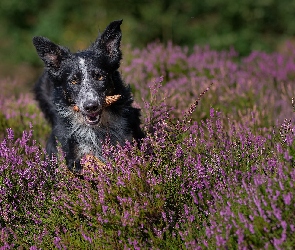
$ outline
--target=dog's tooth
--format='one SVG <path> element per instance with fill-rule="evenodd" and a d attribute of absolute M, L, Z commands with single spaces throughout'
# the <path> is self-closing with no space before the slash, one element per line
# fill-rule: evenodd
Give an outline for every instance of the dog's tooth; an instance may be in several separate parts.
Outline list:
<path fill-rule="evenodd" d="M 112 104 L 118 100 L 121 96 L 122 95 L 115 95 L 111 96 L 106 96 L 105 102 L 106 100 L 106 105 L 108 106 Z"/>

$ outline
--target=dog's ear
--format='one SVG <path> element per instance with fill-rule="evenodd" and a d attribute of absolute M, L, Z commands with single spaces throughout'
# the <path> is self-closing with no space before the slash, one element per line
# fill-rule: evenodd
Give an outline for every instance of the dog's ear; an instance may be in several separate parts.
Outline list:
<path fill-rule="evenodd" d="M 118 68 L 122 55 L 122 53 L 120 47 L 122 34 L 121 32 L 120 25 L 122 24 L 122 20 L 118 20 L 110 23 L 105 30 L 97 40 L 96 39 L 95 45 L 103 54 L 107 56 L 109 61 L 114 67 Z"/>
<path fill-rule="evenodd" d="M 55 70 L 59 69 L 61 62 L 69 56 L 69 50 L 60 46 L 55 44 L 48 39 L 44 37 L 34 37 L 33 39 L 33 43 L 36 49 L 39 56 L 43 61 L 47 67 L 57 69 Z"/>

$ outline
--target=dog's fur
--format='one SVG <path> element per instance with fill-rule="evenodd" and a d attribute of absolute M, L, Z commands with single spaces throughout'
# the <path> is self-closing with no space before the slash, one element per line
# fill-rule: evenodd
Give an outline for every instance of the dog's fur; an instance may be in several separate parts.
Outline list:
<path fill-rule="evenodd" d="M 61 145 L 66 155 L 67 166 L 70 170 L 80 172 L 81 168 L 80 159 L 88 153 L 103 161 L 102 144 L 107 137 L 112 145 L 121 144 L 134 139 L 139 142 L 143 135 L 140 125 L 140 110 L 132 107 L 133 99 L 130 87 L 124 84 L 118 71 L 122 54 L 120 49 L 121 37 L 121 31 L 120 27 L 122 20 L 112 22 L 88 49 L 73 54 L 66 48 L 52 43 L 49 39 L 42 37 L 33 37 L 33 43 L 39 56 L 45 64 L 45 71 L 34 87 L 35 96 L 41 109 L 52 126 L 52 132 L 47 143 L 46 150 L 49 155 L 57 154 L 57 140 Z M 106 105 L 106 96 L 121 95 L 120 99 L 110 105 Z"/>

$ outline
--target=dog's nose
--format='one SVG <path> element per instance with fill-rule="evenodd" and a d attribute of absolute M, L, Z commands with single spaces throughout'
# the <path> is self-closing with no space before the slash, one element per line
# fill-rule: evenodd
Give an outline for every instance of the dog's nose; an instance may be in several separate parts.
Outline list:
<path fill-rule="evenodd" d="M 83 107 L 86 112 L 93 113 L 97 111 L 98 111 L 99 107 L 98 103 L 94 101 L 87 101 L 89 102 L 85 102 L 83 106 Z"/>

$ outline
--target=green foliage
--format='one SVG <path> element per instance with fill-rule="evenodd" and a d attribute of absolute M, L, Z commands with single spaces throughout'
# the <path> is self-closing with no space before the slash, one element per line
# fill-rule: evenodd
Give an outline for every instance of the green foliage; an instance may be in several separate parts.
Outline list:
<path fill-rule="evenodd" d="M 97 1 L 85 0 L 81 1 L 77 0 L 69 1 L 64 0 L 42 1 L 33 0 L 27 1 L 1 0 L 0 17 L 1 26 L 0 33 L 2 38 L 0 51 L 5 61 L 19 62 L 26 61 L 35 65 L 40 63 L 31 44 L 31 40 L 34 35 L 41 35 L 46 36 L 58 43 L 64 44 L 76 50 L 84 47 L 94 40 L 98 30 L 103 30 L 109 21 L 124 18 L 123 35 L 124 43 L 130 43 L 136 46 L 143 46 L 152 41 L 158 39 L 163 42 L 172 41 L 176 44 L 193 46 L 195 44 L 208 44 L 215 49 L 223 49 L 232 46 L 242 55 L 248 54 L 252 50 L 271 50 L 276 49 L 283 39 L 292 37 L 295 33 L 295 22 L 293 16 L 295 8 L 295 1 L 284 0 L 280 1 L 270 0 L 257 1 L 253 0 L 241 1 L 228 0 L 224 1 L 212 0 L 206 1 L 186 0 L 181 2 L 177 0 L 155 1 L 140 1 L 133 0 L 123 1 L 111 1 L 101 0 Z"/>
<path fill-rule="evenodd" d="M 24 130 L 28 130 L 32 126 L 34 126 L 34 132 L 33 139 L 37 140 L 45 146 L 45 141 L 50 132 L 50 128 L 49 124 L 45 120 L 38 107 L 34 101 L 32 100 L 30 95 L 18 96 L 20 97 L 13 96 L 4 100 L 0 106 L 2 111 L 0 111 L 0 138 L 2 139 L 6 134 L 6 128 L 12 128 L 16 137 L 21 137 Z"/>

